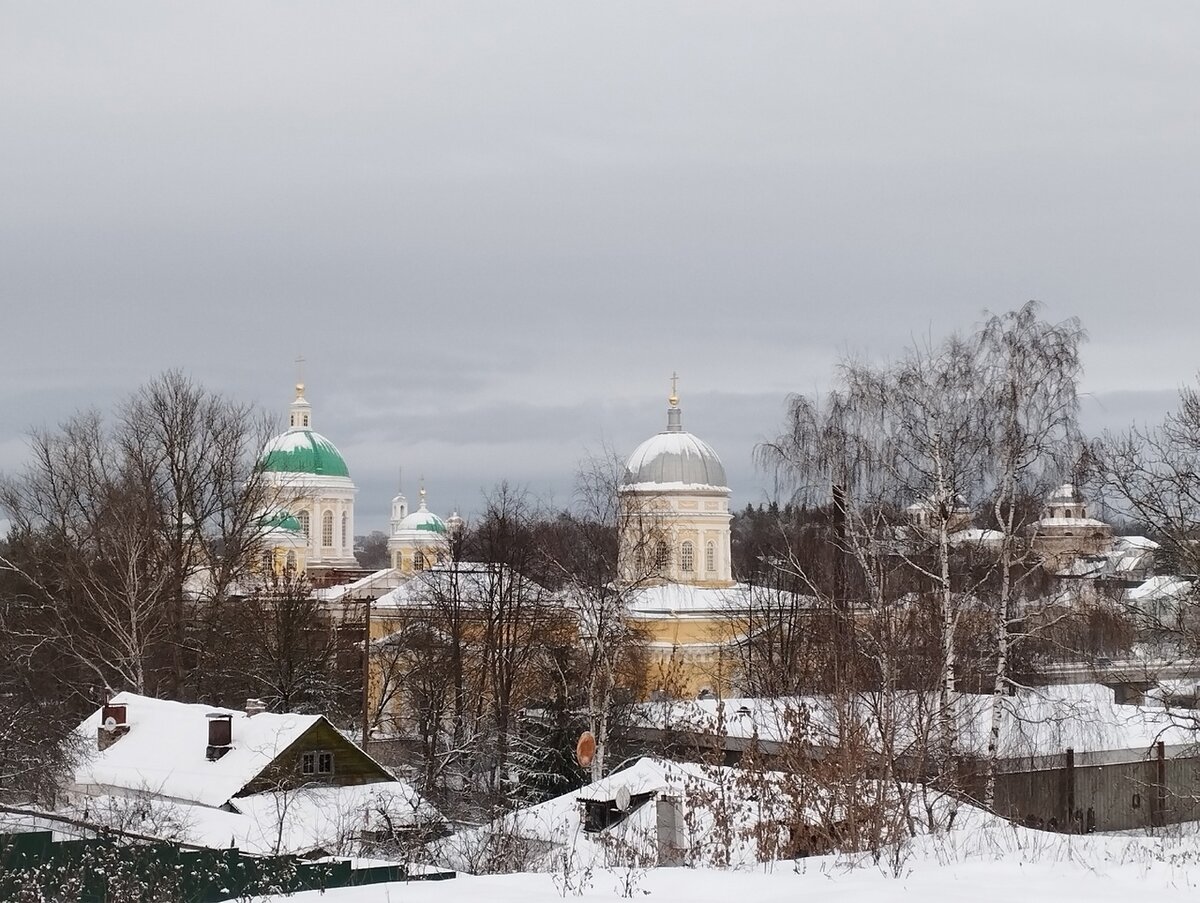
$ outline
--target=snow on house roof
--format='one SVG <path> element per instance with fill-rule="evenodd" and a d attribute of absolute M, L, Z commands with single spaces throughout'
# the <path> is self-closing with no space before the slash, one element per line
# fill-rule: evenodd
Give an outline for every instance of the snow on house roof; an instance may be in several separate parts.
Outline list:
<path fill-rule="evenodd" d="M 326 853 L 346 855 L 356 852 L 363 831 L 437 826 L 445 820 L 407 782 L 391 781 L 360 785 L 338 786 L 310 786 L 287 792 L 257 794 L 234 799 L 226 809 L 154 798 L 146 799 L 117 796 L 87 797 L 76 801 L 67 813 L 97 824 L 118 824 L 148 836 L 164 836 L 197 846 L 218 849 L 234 847 L 248 853 L 264 855 Z"/>
<path fill-rule="evenodd" d="M 618 788 L 626 788 L 632 796 L 648 793 L 658 793 L 674 787 L 680 788 L 690 773 L 694 776 L 700 766 L 676 763 L 651 757 L 642 757 L 629 767 L 583 787 L 577 793 L 577 799 L 599 801 L 616 800 Z"/>
<path fill-rule="evenodd" d="M 426 826 L 442 822 L 442 817 L 415 789 L 405 782 L 398 780 L 359 785 L 307 787 L 281 800 L 278 793 L 262 793 L 238 798 L 231 803 L 245 821 L 243 849 L 255 849 L 269 853 L 278 837 L 287 850 L 298 852 L 323 848 L 331 852 L 350 852 L 333 846 L 357 840 L 364 830 Z"/>
<path fill-rule="evenodd" d="M 208 806 L 222 806 L 253 779 L 274 759 L 323 717 L 314 715 L 259 713 L 250 718 L 245 712 L 204 705 L 156 699 L 126 692 L 116 695 L 110 702 L 126 706 L 129 730 L 104 751 L 96 750 L 97 732 L 102 723 L 100 708 L 75 729 L 91 753 L 76 770 L 74 785 L 88 793 L 103 793 L 107 789 L 138 792 Z M 209 713 L 231 715 L 232 748 L 216 762 L 207 759 Z"/>
<path fill-rule="evenodd" d="M 751 774 L 736 768 L 642 757 L 625 769 L 613 773 L 599 781 L 540 804 L 505 815 L 490 824 L 467 830 L 449 839 L 439 847 L 440 859 L 465 869 L 471 864 L 466 856 L 480 849 L 489 833 L 506 839 L 519 838 L 530 848 L 531 860 L 526 866 L 534 869 L 550 867 L 556 862 L 555 849 L 562 849 L 584 866 L 610 864 L 614 848 L 634 852 L 653 863 L 658 856 L 656 805 L 636 805 L 637 797 L 665 793 L 678 800 L 687 820 L 687 839 L 699 863 L 705 860 L 706 843 L 716 831 L 718 797 L 728 807 L 721 815 L 734 825 L 730 864 L 751 865 L 757 862 L 754 827 L 784 818 L 788 801 L 780 789 L 789 779 L 778 771 L 753 774 L 754 788 L 737 785 Z M 583 810 L 586 803 L 615 803 L 620 787 L 628 789 L 632 804 L 627 817 L 597 833 L 585 831 Z M 807 802 L 816 820 L 819 807 L 827 803 L 815 789 Z"/>
<path fill-rule="evenodd" d="M 1147 749 L 1160 739 L 1170 746 L 1192 743 L 1192 733 L 1174 721 L 1168 711 L 1160 707 L 1117 704 L 1111 688 L 1097 684 L 1046 686 L 1002 699 L 1000 757 L 1010 759 L 1056 755 L 1071 747 L 1077 754 Z M 727 737 L 747 741 L 755 737 L 761 742 L 781 742 L 801 724 L 805 724 L 811 741 L 816 747 L 836 742 L 839 724 L 848 718 L 872 724 L 873 701 L 864 697 L 841 699 L 817 696 L 764 699 L 756 698 L 645 703 L 636 707 L 636 723 L 658 730 L 716 732 L 718 724 Z M 960 694 L 956 703 L 962 752 L 981 756 L 986 749 L 990 730 L 991 695 Z M 928 721 L 937 703 L 932 694 L 899 692 L 894 699 L 898 723 L 911 722 L 912 731 L 919 732 L 921 719 Z"/>

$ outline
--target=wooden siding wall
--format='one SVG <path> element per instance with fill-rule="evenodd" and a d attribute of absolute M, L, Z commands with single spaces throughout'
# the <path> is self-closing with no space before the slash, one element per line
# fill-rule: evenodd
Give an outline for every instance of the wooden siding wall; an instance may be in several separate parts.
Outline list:
<path fill-rule="evenodd" d="M 374 783 L 395 779 L 335 729 L 331 723 L 322 718 L 279 755 L 269 767 L 237 795 L 242 796 L 283 789 L 292 789 L 299 786 L 322 783 L 340 786 Z M 330 751 L 334 753 L 333 776 L 302 774 L 302 756 L 304 752 Z"/>

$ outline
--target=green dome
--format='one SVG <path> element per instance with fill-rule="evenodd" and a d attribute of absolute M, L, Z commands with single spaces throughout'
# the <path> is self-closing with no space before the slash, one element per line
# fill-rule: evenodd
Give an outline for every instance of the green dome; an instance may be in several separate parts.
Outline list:
<path fill-rule="evenodd" d="M 403 531 L 413 530 L 440 534 L 447 534 L 447 527 L 441 518 L 429 511 L 422 505 L 421 509 L 409 515 L 400 522 L 398 530 Z"/>
<path fill-rule="evenodd" d="M 264 448 L 262 462 L 263 469 L 270 472 L 306 474 L 349 478 L 349 472 L 345 461 L 333 443 L 320 434 L 308 429 L 292 429 L 271 440 Z"/>
<path fill-rule="evenodd" d="M 279 529 L 299 533 L 303 532 L 302 525 L 296 517 L 284 509 L 279 509 L 263 516 L 260 520 L 261 526 L 267 529 Z"/>

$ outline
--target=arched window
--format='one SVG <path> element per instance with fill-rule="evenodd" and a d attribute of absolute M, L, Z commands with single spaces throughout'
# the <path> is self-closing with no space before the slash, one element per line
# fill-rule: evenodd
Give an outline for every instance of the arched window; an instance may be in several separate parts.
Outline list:
<path fill-rule="evenodd" d="M 285 573 L 290 576 L 294 574 L 296 570 L 296 554 L 292 549 L 287 552 L 285 563 Z"/>
<path fill-rule="evenodd" d="M 680 555 L 681 570 L 688 573 L 694 572 L 694 547 L 692 542 L 688 541 L 684 541 L 681 546 Z"/>
<path fill-rule="evenodd" d="M 334 533 L 333 514 L 332 510 L 326 510 L 322 516 L 322 546 L 326 548 L 331 548 L 333 544 Z"/>
<path fill-rule="evenodd" d="M 274 560 L 273 551 L 267 550 L 262 553 L 262 568 L 265 575 L 269 576 L 273 576 L 274 572 Z"/>
<path fill-rule="evenodd" d="M 349 549 L 348 534 L 348 514 L 343 512 L 341 519 L 341 545 L 343 549 Z"/>
<path fill-rule="evenodd" d="M 425 569 L 425 558 L 424 553 L 420 550 L 416 550 L 413 554 L 413 568 L 417 571 L 421 571 Z"/>
<path fill-rule="evenodd" d="M 663 571 L 669 566 L 670 560 L 670 550 L 665 540 L 659 539 L 656 545 L 655 563 L 658 571 Z"/>
<path fill-rule="evenodd" d="M 303 510 L 298 513 L 297 518 L 300 524 L 302 532 L 306 538 L 310 536 L 310 516 L 308 510 Z"/>
<path fill-rule="evenodd" d="M 705 555 L 705 567 L 706 571 L 716 571 L 715 560 L 715 545 L 711 540 L 706 544 Z"/>

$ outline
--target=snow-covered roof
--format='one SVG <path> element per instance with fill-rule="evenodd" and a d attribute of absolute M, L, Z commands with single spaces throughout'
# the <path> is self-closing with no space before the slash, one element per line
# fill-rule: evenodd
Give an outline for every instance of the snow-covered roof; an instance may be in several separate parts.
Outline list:
<path fill-rule="evenodd" d="M 1078 504 L 1085 501 L 1083 496 L 1072 483 L 1064 483 L 1048 495 L 1046 500 L 1048 504 Z"/>
<path fill-rule="evenodd" d="M 681 764 L 650 757 L 643 757 L 629 767 L 592 783 L 580 789 L 577 793 L 578 799 L 605 801 L 617 799 L 619 787 L 627 789 L 632 796 L 648 793 L 656 793 L 675 788 L 680 788 L 689 774 L 694 775 L 699 767 L 689 764 Z"/>
<path fill-rule="evenodd" d="M 131 831 L 215 849 L 235 848 L 253 854 L 307 854 L 318 850 L 347 856 L 357 852 L 361 832 L 393 828 L 427 827 L 443 823 L 442 816 L 406 782 L 391 781 L 359 785 L 306 787 L 287 793 L 265 793 L 236 798 L 227 809 L 165 800 L 109 796 L 89 797 L 75 801 L 65 813 L 96 824 L 118 824 Z"/>
<path fill-rule="evenodd" d="M 375 604 L 376 610 L 425 605 L 456 595 L 464 601 L 493 598 L 500 587 L 509 586 L 520 581 L 535 595 L 544 596 L 548 602 L 552 592 L 505 565 L 494 565 L 472 562 L 458 562 L 433 567 L 416 573 L 395 589 L 380 597 Z"/>
<path fill-rule="evenodd" d="M 348 599 L 354 601 L 367 597 L 377 598 L 383 594 L 401 585 L 407 580 L 399 569 L 388 567 L 376 571 L 366 576 L 349 583 L 315 589 L 313 593 L 314 598 L 327 602 L 336 602 Z"/>
<path fill-rule="evenodd" d="M 1115 536 L 1113 541 L 1115 549 L 1130 550 L 1154 551 L 1161 548 L 1160 544 L 1153 540 L 1143 536 L 1137 535 Z"/>
<path fill-rule="evenodd" d="M 446 524 L 439 516 L 428 510 L 423 496 L 419 508 L 402 519 L 397 526 L 393 535 L 411 532 L 428 533 L 443 535 L 448 532 Z"/>
<path fill-rule="evenodd" d="M 97 751 L 97 731 L 102 723 L 102 709 L 98 709 L 77 728 L 85 749 L 92 750 L 75 771 L 75 785 L 89 793 L 102 793 L 110 788 L 115 791 L 137 792 L 210 806 L 221 806 L 251 782 L 263 769 L 323 716 L 261 712 L 251 717 L 244 712 L 199 704 L 189 704 L 126 693 L 117 694 L 110 702 L 126 705 L 128 731 L 103 751 Z M 232 748 L 216 762 L 207 759 L 209 713 L 231 715 Z"/>
<path fill-rule="evenodd" d="M 633 591 L 628 598 L 627 607 L 630 613 L 636 616 L 650 617 L 663 615 L 723 613 L 747 608 L 750 596 L 750 587 L 746 584 L 737 584 L 728 588 L 708 588 L 669 582 L 640 588 Z"/>
<path fill-rule="evenodd" d="M 349 478 L 348 468 L 342 455 L 333 443 L 324 436 L 310 429 L 294 427 L 272 438 L 263 449 L 261 457 L 263 469 L 268 472 L 286 474 L 302 474 L 319 476 Z"/>
<path fill-rule="evenodd" d="M 1167 575 L 1162 575 L 1149 578 L 1138 586 L 1128 590 L 1125 598 L 1130 602 L 1138 604 L 1160 600 L 1175 601 L 1186 596 L 1191 592 L 1193 585 L 1192 581 L 1175 576 Z"/>
<path fill-rule="evenodd" d="M 1033 523 L 1035 529 L 1046 528 L 1065 528 L 1070 527 L 1081 528 L 1112 529 L 1104 522 L 1093 518 L 1081 517 L 1074 518 L 1062 517 L 1044 517 Z"/>
<path fill-rule="evenodd" d="M 437 852 L 448 864 L 467 869 L 470 863 L 462 860 L 465 852 L 477 852 L 489 833 L 510 841 L 515 835 L 531 847 L 531 853 L 542 852 L 526 865 L 534 869 L 554 866 L 556 849 L 565 850 L 584 867 L 626 862 L 630 851 L 652 864 L 658 855 L 656 805 L 634 807 L 625 819 L 597 833 L 584 832 L 583 802 L 616 802 L 618 787 L 627 788 L 631 798 L 666 791 L 681 804 L 688 825 L 684 842 L 690 846 L 689 860 L 703 864 L 716 829 L 718 798 L 726 808 L 720 815 L 733 824 L 730 864 L 750 865 L 756 862 L 754 827 L 771 825 L 791 815 L 788 795 L 778 791 L 790 778 L 777 772 L 752 773 L 733 768 L 644 757 L 597 782 L 548 801 L 501 817 L 491 824 L 465 831 L 443 843 Z M 821 806 L 839 811 L 837 804 L 814 791 L 805 803 L 816 820 Z"/>
<path fill-rule="evenodd" d="M 278 793 L 263 793 L 238 798 L 231 803 L 246 822 L 243 837 L 261 847 L 264 839 L 268 844 L 281 835 L 288 850 L 306 851 L 322 847 L 334 853 L 329 846 L 331 839 L 356 840 L 363 830 L 385 828 L 389 822 L 395 828 L 405 828 L 442 822 L 441 816 L 415 789 L 405 782 L 397 780 L 360 785 L 307 787 L 282 799 Z"/>
<path fill-rule="evenodd" d="M 998 530 L 983 528 L 968 528 L 951 533 L 948 540 L 954 545 L 958 545 L 970 543 L 982 545 L 997 545 L 1003 542 L 1004 533 Z"/>
<path fill-rule="evenodd" d="M 740 582 L 725 588 L 701 587 L 683 583 L 665 582 L 660 584 L 635 588 L 628 593 L 626 605 L 628 612 L 634 617 L 647 619 L 667 616 L 688 615 L 701 616 L 724 615 L 748 610 L 759 594 L 770 594 L 773 604 L 780 604 L 781 597 L 792 599 L 794 595 L 781 590 L 767 589 Z M 799 606 L 809 602 L 817 604 L 815 597 L 802 596 L 795 599 L 795 604 Z"/>
<path fill-rule="evenodd" d="M 1112 688 L 1097 684 L 1044 687 L 1002 698 L 1000 756 L 1007 759 L 1052 756 L 1071 748 L 1077 753 L 1098 753 L 1110 751 L 1145 750 L 1160 739 L 1169 745 L 1189 745 L 1195 737 L 1162 707 L 1116 704 Z M 726 737 L 777 743 L 792 735 L 798 724 L 804 723 L 815 746 L 836 743 L 840 725 L 848 718 L 870 723 L 879 700 L 868 696 L 839 699 L 817 696 L 766 699 L 744 698 L 645 703 L 636 707 L 636 722 L 651 728 L 712 733 L 720 720 Z M 990 731 L 991 695 L 959 694 L 956 705 L 961 751 L 979 756 L 986 750 Z M 893 699 L 894 716 L 901 725 L 910 721 L 914 732 L 922 720 L 927 722 L 937 703 L 932 694 L 900 692 Z"/>

